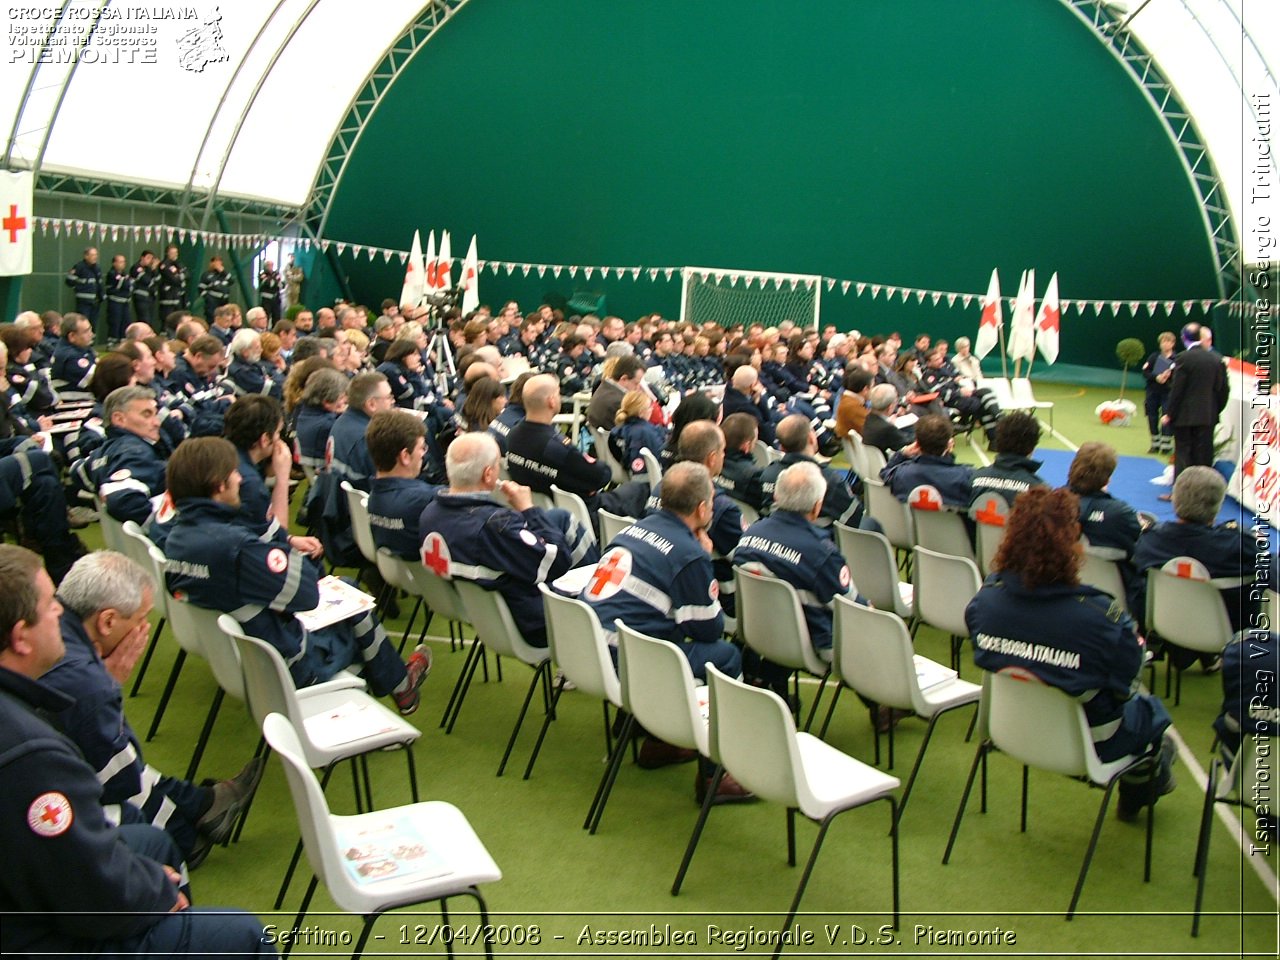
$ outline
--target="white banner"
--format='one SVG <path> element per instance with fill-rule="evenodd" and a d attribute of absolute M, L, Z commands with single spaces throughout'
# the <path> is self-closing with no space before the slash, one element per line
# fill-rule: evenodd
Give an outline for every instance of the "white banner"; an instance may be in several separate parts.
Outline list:
<path fill-rule="evenodd" d="M 13 172 L 0 171 L 0 276 L 14 276 L 30 274 L 32 270 L 33 191 L 34 175 L 31 171 Z"/>

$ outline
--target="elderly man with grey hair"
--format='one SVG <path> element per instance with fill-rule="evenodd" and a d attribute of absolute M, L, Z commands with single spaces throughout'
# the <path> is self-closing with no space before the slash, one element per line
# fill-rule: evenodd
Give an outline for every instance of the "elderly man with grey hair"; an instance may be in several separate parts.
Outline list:
<path fill-rule="evenodd" d="M 533 505 L 529 487 L 499 478 L 499 450 L 496 440 L 487 431 L 462 434 L 450 446 L 445 459 L 449 486 L 422 510 L 418 525 L 423 565 L 439 576 L 465 578 L 502 594 L 527 644 L 545 648 L 547 641 L 542 600 L 538 584 L 552 581 L 573 567 L 598 560 L 599 552 L 589 532 L 564 510 L 544 510 Z"/>
<path fill-rule="evenodd" d="M 868 402 L 869 409 L 862 433 L 863 441 L 879 448 L 886 456 L 911 444 L 914 438 L 912 432 L 899 428 L 891 418 L 898 404 L 898 393 L 892 384 L 882 383 L 872 386 Z"/>
<path fill-rule="evenodd" d="M 238 818 L 250 801 L 264 767 L 263 757 L 251 760 L 236 778 L 205 786 L 166 776 L 144 761 L 140 742 L 125 716 L 121 688 L 145 647 L 156 586 L 148 572 L 121 553 L 100 550 L 79 559 L 63 579 L 57 594 L 63 608 L 60 625 L 66 656 L 38 681 L 75 701 L 57 717 L 59 727 L 74 742 L 102 784 L 102 802 L 107 819 L 115 823 L 148 823 L 169 833 L 193 869 L 203 861 L 213 845 L 228 840 Z"/>
<path fill-rule="evenodd" d="M 231 339 L 226 351 L 231 359 L 226 376 L 237 396 L 262 394 L 283 401 L 283 374 L 262 362 L 261 334 L 257 329 L 240 328 Z M 260 307 L 252 309 L 261 311 Z"/>
<path fill-rule="evenodd" d="M 1175 557 L 1186 557 L 1199 562 L 1220 589 L 1233 632 L 1255 625 L 1263 605 L 1264 585 L 1276 589 L 1277 557 L 1268 544 L 1260 548 L 1250 534 L 1233 522 L 1214 525 L 1226 494 L 1226 482 L 1218 472 L 1208 466 L 1185 467 L 1174 483 L 1172 497 L 1176 520 L 1160 523 L 1140 534 L 1131 560 L 1138 576 L 1133 578 L 1128 605 L 1136 617 L 1143 617 L 1146 607 L 1147 570 L 1161 568 Z M 1167 655 L 1179 666 L 1191 665 L 1198 654 L 1166 643 Z M 1219 656 L 1198 655 L 1208 671 L 1221 665 Z"/>

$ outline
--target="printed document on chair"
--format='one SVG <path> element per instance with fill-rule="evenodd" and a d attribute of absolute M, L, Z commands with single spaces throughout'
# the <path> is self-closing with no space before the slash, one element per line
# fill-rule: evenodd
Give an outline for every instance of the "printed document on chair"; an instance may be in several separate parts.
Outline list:
<path fill-rule="evenodd" d="M 398 728 L 389 712 L 376 702 L 347 700 L 334 708 L 306 718 L 304 724 L 307 735 L 318 748 L 327 749 L 393 731 Z"/>
<path fill-rule="evenodd" d="M 348 829 L 340 829 L 337 838 L 344 865 L 350 876 L 360 885 L 393 878 L 424 878 L 444 876 L 452 872 L 448 864 L 433 852 L 410 818 L 402 814 L 385 818 L 373 814 L 355 818 L 359 822 Z"/>
<path fill-rule="evenodd" d="M 309 631 L 315 631 L 352 617 L 371 611 L 375 605 L 375 598 L 331 575 L 319 580 L 319 604 L 315 609 L 297 613 L 295 618 Z"/>

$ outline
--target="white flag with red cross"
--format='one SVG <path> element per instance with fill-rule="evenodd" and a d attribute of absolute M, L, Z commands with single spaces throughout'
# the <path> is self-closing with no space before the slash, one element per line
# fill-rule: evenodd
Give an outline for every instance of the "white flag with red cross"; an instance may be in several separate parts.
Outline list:
<path fill-rule="evenodd" d="M 973 351 L 979 359 L 983 358 L 998 344 L 1000 329 L 1003 325 L 1003 310 L 997 269 L 993 269 L 990 280 L 988 290 L 983 306 L 979 329 L 975 341 Z"/>
<path fill-rule="evenodd" d="M 442 231 L 439 253 L 433 287 L 437 290 L 444 291 L 452 288 L 452 263 L 450 235 L 448 231 Z"/>
<path fill-rule="evenodd" d="M 1032 359 L 1035 351 L 1034 324 L 1034 268 L 1025 273 L 1017 296 L 1011 321 L 1011 330 L 1007 353 L 1011 359 Z"/>
<path fill-rule="evenodd" d="M 477 240 L 473 233 L 467 253 L 462 266 L 462 274 L 458 284 L 463 291 L 461 306 L 464 316 L 477 309 L 479 305 L 478 286 L 478 273 Z"/>
<path fill-rule="evenodd" d="M 424 291 L 429 293 L 436 289 L 435 279 L 438 262 L 436 252 L 435 234 L 433 229 L 429 234 L 428 243 L 424 261 Z"/>
<path fill-rule="evenodd" d="M 1056 271 L 1051 277 L 1040 306 L 1035 325 L 1035 340 L 1037 348 L 1048 364 L 1053 364 L 1058 357 L 1060 333 L 1060 310 L 1058 288 L 1058 277 Z"/>
<path fill-rule="evenodd" d="M 399 301 L 399 305 L 409 305 L 416 306 L 421 302 L 424 292 L 425 278 L 420 236 L 420 232 L 416 229 L 413 236 L 412 245 L 405 271 L 405 276 Z"/>
<path fill-rule="evenodd" d="M 33 208 L 33 189 L 34 177 L 31 171 L 12 172 L 0 171 L 0 276 L 14 276 L 30 274 L 33 268 L 32 239 L 34 225 Z"/>

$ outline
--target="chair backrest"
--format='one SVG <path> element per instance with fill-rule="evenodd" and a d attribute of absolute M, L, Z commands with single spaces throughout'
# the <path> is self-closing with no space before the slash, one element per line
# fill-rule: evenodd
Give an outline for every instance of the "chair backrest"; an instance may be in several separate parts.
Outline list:
<path fill-rule="evenodd" d="M 911 639 L 904 621 L 890 610 L 874 609 L 858 604 L 848 597 L 836 596 L 833 602 L 833 667 L 845 684 L 875 703 L 901 709 L 913 709 L 918 691 Z"/>
<path fill-rule="evenodd" d="M 855 431 L 851 430 L 841 441 L 844 452 L 851 468 L 860 476 L 867 476 L 866 460 L 864 450 L 864 445 L 859 434 Z"/>
<path fill-rule="evenodd" d="M 866 508 L 873 518 L 879 522 L 887 539 L 895 547 L 909 550 L 914 544 L 914 540 L 910 516 L 907 508 L 882 481 L 871 476 L 865 476 L 863 480 L 866 499 Z"/>
<path fill-rule="evenodd" d="M 584 693 L 618 706 L 622 704 L 618 675 L 599 621 L 591 607 L 582 601 L 557 594 L 544 584 L 539 584 L 544 604 L 548 642 L 552 658 L 568 678 Z"/>
<path fill-rule="evenodd" d="M 246 634 L 240 624 L 229 615 L 224 614 L 218 618 L 218 627 L 232 640 L 239 655 L 247 704 L 257 724 L 261 726 L 270 714 L 284 715 L 294 727 L 301 726 L 304 718 L 297 701 L 295 685 L 279 652 L 268 643 Z"/>
<path fill-rule="evenodd" d="M 228 694 L 240 700 L 245 700 L 244 680 L 238 654 L 230 637 L 225 634 L 218 624 L 220 612 L 175 599 L 168 606 L 169 623 L 172 633 L 189 652 L 196 652 L 207 661 L 219 686 Z M 195 648 L 188 646 L 194 640 Z"/>
<path fill-rule="evenodd" d="M 1023 764 L 1073 777 L 1091 776 L 1099 765 L 1082 705 L 1063 691 L 1045 684 L 1026 670 L 1012 669 L 991 675 L 987 719 L 990 738 L 1000 750 Z"/>
<path fill-rule="evenodd" d="M 615 620 L 618 639 L 619 675 L 623 707 L 651 734 L 671 744 L 708 754 L 707 726 L 698 707 L 696 683 L 687 658 L 675 644 L 633 630 L 620 620 Z"/>
<path fill-rule="evenodd" d="M 760 519 L 760 513 L 756 508 L 740 500 L 733 501 L 738 507 L 744 523 L 749 526 Z"/>
<path fill-rule="evenodd" d="M 1118 562 L 1089 553 L 1086 549 L 1083 555 L 1079 573 L 1080 583 L 1098 588 L 1123 604 L 1126 599 L 1126 593 Z"/>
<path fill-rule="evenodd" d="M 878 478 L 887 464 L 887 458 L 881 449 L 873 445 L 863 443 L 863 454 L 866 468 L 866 472 L 861 475 L 864 479 L 868 477 Z"/>
<path fill-rule="evenodd" d="M 926 623 L 956 636 L 968 636 L 968 629 L 964 616 L 965 609 L 981 586 L 981 578 L 975 563 L 970 559 L 945 555 L 922 547 L 916 547 L 914 553 L 914 575 L 916 614 Z"/>
<path fill-rule="evenodd" d="M 1169 561 L 1163 569 L 1148 569 L 1146 625 L 1165 640 L 1182 647 L 1203 652 L 1218 652 L 1230 641 L 1232 633 L 1224 601 L 1218 588 L 1207 579 L 1192 578 L 1197 574 L 1208 574 L 1192 557 L 1178 557 Z"/>
<path fill-rule="evenodd" d="M 598 512 L 600 527 L 600 542 L 602 546 L 607 546 L 622 531 L 636 522 L 636 518 L 615 514 L 602 508 Z"/>
<path fill-rule="evenodd" d="M 453 581 L 440 576 L 428 568 L 413 564 L 406 564 L 419 592 L 433 612 L 448 620 L 460 623 L 468 619 Z"/>
<path fill-rule="evenodd" d="M 764 441 L 757 439 L 752 447 L 751 456 L 756 465 L 763 469 L 772 462 L 771 449 Z"/>
<path fill-rule="evenodd" d="M 799 762 L 794 720 L 785 702 L 776 693 L 729 678 L 709 663 L 707 670 L 710 698 L 709 746 L 712 759 L 725 767 L 741 785 L 760 798 L 794 807 L 799 807 L 797 791 Z"/>
<path fill-rule="evenodd" d="M 534 490 L 536 491 L 531 491 L 531 498 L 533 505 L 541 509 L 546 510 L 553 509 L 555 504 L 550 494 Z"/>
<path fill-rule="evenodd" d="M 525 642 L 512 616 L 505 600 L 498 591 L 491 591 L 471 581 L 456 579 L 452 582 L 462 602 L 462 606 L 479 639 L 483 642 L 486 648 L 498 655 L 516 658 L 527 664 L 538 664 L 547 658 L 547 652 L 530 646 Z"/>
<path fill-rule="evenodd" d="M 99 521 L 104 542 L 108 549 L 118 552 L 126 553 L 125 536 L 122 523 L 110 515 L 107 511 L 105 503 L 99 502 L 98 507 Z"/>
<path fill-rule="evenodd" d="M 770 661 L 790 668 L 801 669 L 820 675 L 827 671 L 826 664 L 814 653 L 807 625 L 797 592 L 792 585 L 773 576 L 734 565 L 736 609 L 740 635 L 746 644 Z"/>
<path fill-rule="evenodd" d="M 839 549 L 851 571 L 856 571 L 856 589 L 878 609 L 892 611 L 898 608 L 898 577 L 891 544 L 885 536 L 877 531 L 857 529 L 838 522 L 834 524 Z"/>
<path fill-rule="evenodd" d="M 989 390 L 999 405 L 1003 410 L 1015 407 L 1009 380 L 1003 377 L 994 377 L 979 380 L 977 386 Z"/>
<path fill-rule="evenodd" d="M 939 490 L 930 485 L 920 485 L 913 489 L 908 496 L 907 504 L 911 514 L 912 525 L 916 544 L 943 554 L 974 559 L 974 553 L 964 521 L 958 513 L 944 506 Z"/>
<path fill-rule="evenodd" d="M 330 820 L 329 808 L 320 785 L 305 758 L 297 733 L 286 717 L 276 713 L 266 717 L 262 722 L 263 735 L 274 752 L 280 757 L 295 807 L 304 849 L 313 873 L 329 888 L 330 878 L 340 876 L 341 866 L 336 838 Z"/>
<path fill-rule="evenodd" d="M 354 539 L 361 553 L 369 563 L 376 563 L 377 549 L 373 540 L 368 505 L 368 493 L 355 489 L 348 481 L 343 480 L 340 485 L 347 498 Z"/>
<path fill-rule="evenodd" d="M 165 585 L 162 566 L 158 575 L 151 554 L 151 549 L 155 546 L 138 525 L 133 520 L 125 522 L 122 527 L 124 536 L 123 553 L 146 570 L 156 580 L 153 604 L 166 619 L 168 618 L 169 595 Z"/>
<path fill-rule="evenodd" d="M 642 447 L 640 451 L 641 458 L 644 460 L 646 471 L 646 476 L 651 491 L 661 482 L 662 474 L 661 467 L 656 455 L 646 447 Z"/>
<path fill-rule="evenodd" d="M 1014 403 L 1021 406 L 1035 407 L 1041 403 L 1035 399 L 1031 382 L 1028 377 L 1015 377 L 1010 380 L 1012 398 Z"/>
<path fill-rule="evenodd" d="M 553 501 L 556 507 L 566 510 L 575 520 L 584 527 L 593 543 L 597 540 L 590 513 L 584 501 L 580 496 L 569 491 L 564 490 L 553 483 L 551 490 Z"/>
<path fill-rule="evenodd" d="M 628 472 L 618 460 L 609 443 L 609 431 L 601 427 L 595 427 L 593 431 L 597 458 L 610 468 L 613 482 L 621 484 L 628 480 Z"/>
<path fill-rule="evenodd" d="M 981 497 L 970 505 L 969 514 L 975 525 L 976 557 L 980 570 L 985 574 L 990 572 L 992 561 L 1003 539 L 1006 528 L 1009 511 L 1008 501 L 996 494 L 988 494 Z"/>

